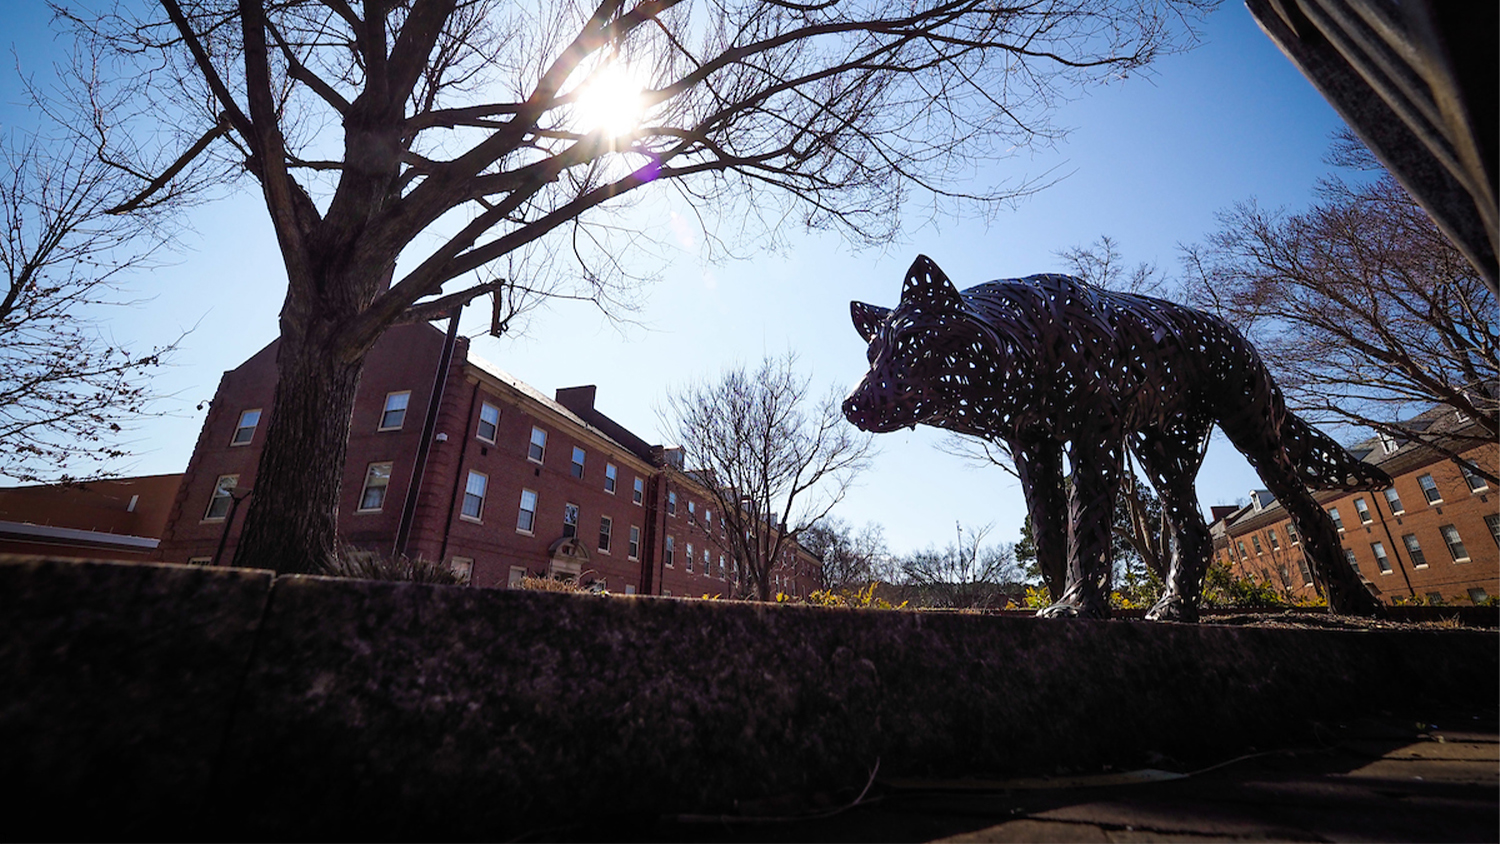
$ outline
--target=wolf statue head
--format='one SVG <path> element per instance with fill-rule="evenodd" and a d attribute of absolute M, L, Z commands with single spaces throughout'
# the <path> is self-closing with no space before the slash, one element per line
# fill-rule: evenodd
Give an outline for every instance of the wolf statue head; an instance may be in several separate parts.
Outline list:
<path fill-rule="evenodd" d="M 870 370 L 842 404 L 845 417 L 862 430 L 881 433 L 925 423 L 966 433 L 981 433 L 986 421 L 976 418 L 973 396 L 977 388 L 991 388 L 1004 379 L 1000 352 L 993 332 L 976 315 L 947 276 L 929 257 L 920 254 L 907 272 L 898 305 L 892 309 L 851 301 L 851 315 L 855 328 L 868 343 Z"/>

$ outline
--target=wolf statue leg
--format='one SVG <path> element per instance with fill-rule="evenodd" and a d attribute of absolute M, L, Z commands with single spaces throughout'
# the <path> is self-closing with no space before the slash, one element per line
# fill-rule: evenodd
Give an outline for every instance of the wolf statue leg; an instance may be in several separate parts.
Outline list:
<path fill-rule="evenodd" d="M 1050 594 L 1055 599 L 1063 594 L 1067 580 L 1067 531 L 1065 517 L 1067 502 L 1063 481 L 1061 445 L 1054 440 L 1029 442 L 1012 441 L 1009 446 L 1025 496 L 1039 571 Z"/>
<path fill-rule="evenodd" d="M 1203 579 L 1212 554 L 1212 539 L 1199 508 L 1195 486 L 1195 479 L 1203 458 L 1202 444 L 1209 428 L 1209 424 L 1196 422 L 1170 435 L 1151 429 L 1135 437 L 1135 451 L 1159 496 L 1173 536 L 1164 594 L 1145 615 L 1150 620 L 1194 622 L 1198 621 Z"/>
<path fill-rule="evenodd" d="M 1047 617 L 1063 617 L 1108 618 L 1110 614 L 1109 597 L 1106 591 L 1112 564 L 1111 546 L 1113 513 L 1123 465 L 1120 431 L 1115 430 L 1078 432 L 1069 449 L 1073 483 L 1069 498 L 1067 558 L 1067 584 L 1061 599 L 1038 614 Z"/>

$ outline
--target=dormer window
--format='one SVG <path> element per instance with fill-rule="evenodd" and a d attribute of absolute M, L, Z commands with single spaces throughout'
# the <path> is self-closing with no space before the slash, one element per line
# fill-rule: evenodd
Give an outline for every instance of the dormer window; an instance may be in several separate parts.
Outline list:
<path fill-rule="evenodd" d="M 1394 438 L 1387 434 L 1380 434 L 1380 442 L 1384 454 L 1391 454 L 1399 449 L 1399 445 Z"/>

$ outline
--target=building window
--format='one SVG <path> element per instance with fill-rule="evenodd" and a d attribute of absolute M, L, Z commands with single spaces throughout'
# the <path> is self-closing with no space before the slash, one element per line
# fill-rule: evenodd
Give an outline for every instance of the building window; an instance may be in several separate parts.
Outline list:
<path fill-rule="evenodd" d="M 632 500 L 635 505 L 642 505 L 644 494 L 644 481 L 639 477 L 635 477 L 633 483 Z"/>
<path fill-rule="evenodd" d="M 399 430 L 403 425 L 410 397 L 410 391 L 387 393 L 380 421 L 379 430 L 383 431 L 392 430 Z"/>
<path fill-rule="evenodd" d="M 1404 506 L 1394 486 L 1385 490 L 1384 494 L 1393 515 L 1399 515 L 1404 513 Z"/>
<path fill-rule="evenodd" d="M 579 509 L 578 505 L 571 503 L 566 503 L 564 512 L 563 537 L 570 538 L 577 536 L 577 531 L 579 516 Z"/>
<path fill-rule="evenodd" d="M 521 589 L 524 585 L 524 580 L 527 574 L 527 569 L 522 566 L 510 566 L 507 583 L 507 588 L 512 589 Z"/>
<path fill-rule="evenodd" d="M 705 508 L 704 517 L 705 530 L 710 533 L 712 532 L 713 524 L 713 514 L 711 509 Z"/>
<path fill-rule="evenodd" d="M 1295 523 L 1289 522 L 1286 526 L 1286 531 L 1291 545 L 1295 546 L 1300 544 L 1300 540 Z"/>
<path fill-rule="evenodd" d="M 692 573 L 694 564 L 694 551 L 692 543 L 687 543 L 686 547 L 685 562 L 685 571 L 688 573 Z"/>
<path fill-rule="evenodd" d="M 1248 557 L 1243 541 L 1238 541 L 1237 539 L 1236 543 L 1241 561 L 1249 558 Z"/>
<path fill-rule="evenodd" d="M 1440 530 L 1454 563 L 1469 562 L 1470 556 L 1455 526 L 1450 524 L 1441 526 Z"/>
<path fill-rule="evenodd" d="M 1354 504 L 1357 514 L 1362 524 L 1368 524 L 1373 520 L 1368 506 L 1363 498 L 1355 498 Z"/>
<path fill-rule="evenodd" d="M 616 490 L 617 468 L 613 463 L 606 463 L 604 487 L 605 491 L 613 495 Z"/>
<path fill-rule="evenodd" d="M 1387 556 L 1386 550 L 1381 542 L 1372 542 L 1371 547 L 1379 572 L 1383 575 L 1387 575 L 1392 573 L 1392 568 Z"/>
<path fill-rule="evenodd" d="M 453 557 L 450 563 L 450 571 L 453 574 L 459 585 L 470 585 L 472 580 L 473 558 Z"/>
<path fill-rule="evenodd" d="M 1261 556 L 1263 554 L 1263 550 L 1259 535 L 1252 535 L 1252 545 L 1257 556 Z"/>
<path fill-rule="evenodd" d="M 486 402 L 481 404 L 481 408 L 477 433 L 478 438 L 492 444 L 496 443 L 500 413 L 497 407 Z"/>
<path fill-rule="evenodd" d="M 1270 546 L 1273 552 L 1280 551 L 1280 545 L 1275 528 L 1272 528 L 1267 531 L 1267 535 L 1269 540 Z"/>
<path fill-rule="evenodd" d="M 667 512 L 669 516 L 675 516 L 677 507 L 677 496 L 675 491 L 669 491 L 667 505 Z"/>
<path fill-rule="evenodd" d="M 665 537 L 663 560 L 666 567 L 674 567 L 674 538 L 669 535 Z"/>
<path fill-rule="evenodd" d="M 524 489 L 521 493 L 517 526 L 517 531 L 528 534 L 533 534 L 535 516 L 537 505 L 537 492 Z"/>
<path fill-rule="evenodd" d="M 1379 437 L 1383 452 L 1386 454 L 1391 454 L 1398 450 L 1399 445 L 1394 438 L 1387 434 L 1380 434 Z"/>
<path fill-rule="evenodd" d="M 539 427 L 533 427 L 528 448 L 528 460 L 538 463 L 543 463 L 546 448 L 547 432 Z"/>
<path fill-rule="evenodd" d="M 1352 569 L 1358 574 L 1359 570 L 1357 560 L 1353 550 L 1345 548 L 1346 549 L 1342 549 L 1346 560 Z"/>
<path fill-rule="evenodd" d="M 1403 543 L 1413 564 L 1414 568 L 1426 568 L 1428 564 L 1419 542 L 1415 534 L 1407 534 L 1402 537 Z"/>
<path fill-rule="evenodd" d="M 1485 515 L 1484 520 L 1497 546 L 1500 546 L 1500 514 Z"/>
<path fill-rule="evenodd" d="M 359 503 L 358 512 L 376 512 L 382 510 L 390 478 L 393 464 L 389 462 L 369 464 Z"/>
<path fill-rule="evenodd" d="M 481 521 L 487 485 L 487 475 L 474 471 L 469 471 L 467 478 L 461 512 L 461 518 L 477 521 Z"/>
<path fill-rule="evenodd" d="M 601 516 L 600 522 L 598 550 L 607 554 L 611 550 L 612 528 L 612 519 L 607 516 Z"/>
<path fill-rule="evenodd" d="M 1298 568 L 1303 580 L 1304 585 L 1312 585 L 1314 582 L 1310 568 L 1305 558 L 1299 556 L 1297 559 Z"/>
<path fill-rule="evenodd" d="M 1475 587 L 1467 589 L 1468 596 L 1473 604 L 1477 606 L 1482 605 L 1489 600 L 1489 597 L 1483 588 Z"/>
<path fill-rule="evenodd" d="M 717 577 L 722 580 L 725 579 L 726 571 L 725 556 L 720 553 L 718 560 Z"/>
<path fill-rule="evenodd" d="M 232 446 L 249 445 L 252 440 L 261 415 L 261 408 L 242 411 L 230 444 Z"/>
<path fill-rule="evenodd" d="M 1487 481 L 1472 470 L 1470 466 L 1465 463 L 1460 463 L 1460 470 L 1471 492 L 1479 492 L 1487 489 L 1488 485 Z"/>
<path fill-rule="evenodd" d="M 710 576 L 711 572 L 711 554 L 709 549 L 705 548 L 702 553 L 702 570 L 705 577 Z"/>
<path fill-rule="evenodd" d="M 1430 473 L 1419 476 L 1418 481 L 1426 500 L 1430 504 L 1442 503 L 1442 498 L 1434 479 Z"/>
<path fill-rule="evenodd" d="M 584 449 L 576 446 L 572 450 L 571 473 L 573 477 L 582 479 L 583 475 L 586 455 Z"/>
<path fill-rule="evenodd" d="M 218 476 L 203 520 L 222 520 L 227 516 L 232 504 L 232 492 L 237 486 L 238 474 Z"/>
<path fill-rule="evenodd" d="M 641 533 L 639 527 L 632 525 L 629 531 L 628 558 L 634 560 L 639 559 L 639 553 Z"/>
<path fill-rule="evenodd" d="M 688 519 L 690 524 L 696 524 L 696 509 L 695 502 L 689 500 L 688 505 Z"/>
<path fill-rule="evenodd" d="M 1328 510 L 1329 515 L 1338 531 L 1342 533 L 1345 530 L 1338 508 L 1334 507 Z"/>

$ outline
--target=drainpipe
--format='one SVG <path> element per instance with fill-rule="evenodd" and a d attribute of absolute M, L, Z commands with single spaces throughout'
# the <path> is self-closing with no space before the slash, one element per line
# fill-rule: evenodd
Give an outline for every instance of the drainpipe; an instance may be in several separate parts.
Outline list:
<path fill-rule="evenodd" d="M 253 494 L 253 489 L 245 489 L 242 495 L 235 496 L 233 492 L 230 493 L 231 501 L 231 506 L 226 518 L 216 550 L 210 563 L 211 566 L 217 566 L 224 550 L 230 530 L 234 520 L 237 509 L 242 502 Z"/>
<path fill-rule="evenodd" d="M 1385 513 L 1381 510 L 1380 501 L 1383 495 L 1377 497 L 1372 492 L 1371 498 L 1375 508 L 1375 512 L 1379 515 L 1382 528 L 1398 565 L 1405 581 L 1410 594 L 1413 598 L 1416 593 L 1411 583 L 1407 567 L 1401 556 L 1400 552 L 1405 550 L 1404 545 L 1399 545 L 1394 541 Z"/>
<path fill-rule="evenodd" d="M 438 558 L 439 563 L 446 558 L 460 487 L 465 477 L 463 471 L 470 442 L 474 438 L 472 429 L 480 386 L 476 381 L 473 388 L 458 458 L 455 466 L 453 487 L 450 496 L 450 501 L 444 524 L 443 537 Z M 474 583 L 472 570 L 470 584 Z"/>
<path fill-rule="evenodd" d="M 406 554 L 416 507 L 419 501 L 422 482 L 434 435 L 434 431 L 447 380 L 455 346 L 462 306 L 458 305 L 451 311 L 448 329 L 431 393 L 418 448 L 407 489 L 394 549 L 394 557 L 399 558 Z"/>

